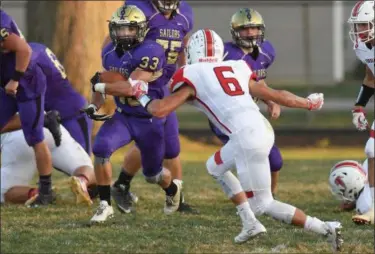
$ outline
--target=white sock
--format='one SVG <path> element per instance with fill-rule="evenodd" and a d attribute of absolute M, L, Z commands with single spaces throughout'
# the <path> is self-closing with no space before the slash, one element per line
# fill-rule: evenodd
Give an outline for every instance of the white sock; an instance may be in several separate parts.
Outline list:
<path fill-rule="evenodd" d="M 370 187 L 371 194 L 372 198 L 372 203 L 374 203 L 374 187 Z"/>
<path fill-rule="evenodd" d="M 326 224 L 322 221 L 315 217 L 313 217 L 307 216 L 307 218 L 304 227 L 306 230 L 314 232 L 319 234 L 326 235 L 327 233 L 328 228 Z"/>
<path fill-rule="evenodd" d="M 236 206 L 238 213 L 240 216 L 243 226 L 254 223 L 257 220 L 253 212 L 250 207 L 249 203 L 247 202 L 245 202 L 241 204 L 237 206 Z"/>

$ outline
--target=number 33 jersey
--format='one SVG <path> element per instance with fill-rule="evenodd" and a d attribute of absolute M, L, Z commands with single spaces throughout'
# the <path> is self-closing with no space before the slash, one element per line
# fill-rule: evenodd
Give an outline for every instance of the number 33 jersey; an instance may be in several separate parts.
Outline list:
<path fill-rule="evenodd" d="M 169 85 L 172 92 L 176 91 L 183 85 L 188 85 L 194 89 L 195 95 L 190 102 L 194 106 L 207 115 L 208 118 L 224 133 L 228 135 L 243 126 L 246 121 L 251 121 L 251 119 L 246 119 L 246 116 L 249 111 L 259 113 L 259 109 L 249 92 L 249 79 L 256 79 L 256 75 L 252 71 L 247 63 L 243 60 L 236 61 L 232 60 L 219 63 L 200 63 L 186 66 L 178 70 L 172 78 Z"/>
<path fill-rule="evenodd" d="M 147 34 L 146 39 L 155 41 L 161 45 L 164 48 L 167 61 L 167 65 L 164 69 L 164 74 L 170 79 L 176 70 L 176 65 L 179 53 L 184 50 L 183 41 L 185 37 L 193 28 L 193 12 L 191 7 L 184 1 L 180 1 L 178 9 L 173 15 L 171 19 L 167 19 L 156 7 L 151 1 L 130 0 L 126 0 L 126 5 L 135 5 L 143 11 L 147 18 L 149 30 Z"/>

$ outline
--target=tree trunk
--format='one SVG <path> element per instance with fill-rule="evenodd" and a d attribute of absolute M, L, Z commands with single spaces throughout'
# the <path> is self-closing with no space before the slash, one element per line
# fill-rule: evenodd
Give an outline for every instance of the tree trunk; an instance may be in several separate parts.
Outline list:
<path fill-rule="evenodd" d="M 101 59 L 101 47 L 105 37 L 108 35 L 108 22 L 113 12 L 125 2 L 122 1 L 28 1 L 27 11 L 28 29 L 28 40 L 42 43 L 50 47 L 64 66 L 66 70 L 68 77 L 76 90 L 82 94 L 89 100 L 91 99 L 91 86 L 89 81 L 94 72 L 102 70 Z M 105 113 L 113 112 L 114 108 L 113 100 L 109 100 L 104 107 Z"/>

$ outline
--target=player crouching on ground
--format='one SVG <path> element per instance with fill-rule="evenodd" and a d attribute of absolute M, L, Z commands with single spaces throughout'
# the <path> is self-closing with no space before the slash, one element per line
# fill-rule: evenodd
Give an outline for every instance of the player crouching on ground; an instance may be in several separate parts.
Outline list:
<path fill-rule="evenodd" d="M 365 161 L 362 166 L 356 161 L 347 160 L 336 163 L 331 170 L 329 178 L 329 183 L 332 193 L 337 199 L 341 201 L 340 208 L 345 211 L 350 211 L 355 209 L 358 214 L 361 215 L 367 214 L 372 208 L 372 198 L 369 185 L 367 181 L 368 165 L 368 160 Z M 365 219 L 370 223 L 374 224 L 374 214 Z"/>
<path fill-rule="evenodd" d="M 38 196 L 38 189 L 29 185 L 35 175 L 37 166 L 32 148 L 28 146 L 26 142 L 20 126 L 18 114 L 1 130 L 1 203 L 25 203 L 25 205 L 31 204 Z M 96 183 L 93 167 L 90 157 L 80 145 L 71 137 L 69 133 L 63 126 L 59 125 L 59 114 L 55 111 L 51 111 L 46 114 L 44 128 L 45 139 L 52 156 L 52 163 L 55 168 L 72 177 L 70 179 L 71 188 L 76 197 L 76 202 L 91 205 L 92 203 L 88 190 L 88 186 L 93 187 Z"/>

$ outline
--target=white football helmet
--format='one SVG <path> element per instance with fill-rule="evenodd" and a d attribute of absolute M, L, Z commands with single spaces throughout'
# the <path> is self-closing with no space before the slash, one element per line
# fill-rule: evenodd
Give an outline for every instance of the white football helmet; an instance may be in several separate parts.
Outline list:
<path fill-rule="evenodd" d="M 359 40 L 365 43 L 370 41 L 374 39 L 374 1 L 358 1 L 351 11 L 350 17 L 348 20 L 350 27 L 349 35 L 353 43 L 355 43 Z M 367 30 L 360 31 L 359 25 L 367 25 Z"/>
<path fill-rule="evenodd" d="M 329 183 L 331 190 L 332 194 L 339 200 L 347 202 L 355 202 L 359 196 L 360 193 L 364 187 L 367 179 L 366 175 L 360 163 L 356 161 L 348 160 L 337 162 L 333 167 L 330 172 L 329 179 Z"/>
<path fill-rule="evenodd" d="M 222 39 L 215 31 L 208 29 L 201 29 L 194 33 L 190 38 L 187 44 L 186 51 L 186 60 L 187 64 L 192 64 L 202 62 L 212 63 L 223 62 L 224 46 Z"/>

